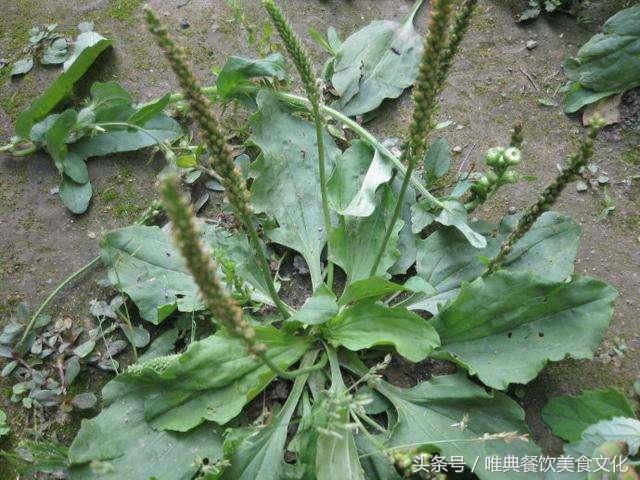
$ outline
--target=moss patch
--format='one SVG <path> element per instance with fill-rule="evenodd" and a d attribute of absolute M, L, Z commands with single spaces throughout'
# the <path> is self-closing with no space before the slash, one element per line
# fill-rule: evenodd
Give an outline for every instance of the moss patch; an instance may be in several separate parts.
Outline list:
<path fill-rule="evenodd" d="M 107 11 L 107 15 L 112 18 L 122 21 L 131 20 L 133 14 L 136 10 L 143 2 L 140 0 L 109 0 L 109 6 Z"/>

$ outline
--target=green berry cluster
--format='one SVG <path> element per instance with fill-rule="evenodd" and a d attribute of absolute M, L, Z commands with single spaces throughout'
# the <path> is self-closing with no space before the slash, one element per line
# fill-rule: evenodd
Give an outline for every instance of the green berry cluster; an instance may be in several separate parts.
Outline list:
<path fill-rule="evenodd" d="M 512 168 L 521 163 L 522 157 L 520 149 L 516 147 L 493 147 L 486 152 L 485 157 L 485 162 L 489 168 L 488 171 L 476 174 L 473 178 L 472 191 L 477 199 L 483 201 L 500 187 L 506 184 L 511 184 L 519 182 L 519 173 Z"/>

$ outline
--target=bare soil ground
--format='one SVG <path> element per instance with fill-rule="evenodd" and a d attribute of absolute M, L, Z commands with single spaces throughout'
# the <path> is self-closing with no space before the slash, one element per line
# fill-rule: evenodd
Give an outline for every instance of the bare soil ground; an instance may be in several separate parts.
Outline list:
<path fill-rule="evenodd" d="M 541 106 L 539 99 L 551 99 L 561 105 L 557 90 L 565 80 L 560 64 L 594 33 L 569 16 L 557 15 L 526 25 L 515 24 L 507 1 L 482 2 L 444 93 L 439 121 L 452 120 L 454 125 L 441 132 L 452 144 L 463 148 L 457 160 L 479 161 L 486 148 L 507 142 L 510 127 L 519 121 L 525 125 L 524 170 L 536 180 L 508 189 L 477 215 L 497 219 L 511 209 L 521 209 L 533 201 L 538 191 L 557 174 L 557 166 L 573 149 L 583 130 L 577 118 L 565 117 L 560 106 Z M 155 196 L 154 180 L 163 163 L 144 154 L 96 159 L 88 163 L 95 194 L 89 211 L 83 216 L 69 215 L 53 191 L 59 179 L 51 158 L 41 154 L 21 159 L 0 156 L 0 326 L 8 322 L 17 303 L 23 300 L 36 307 L 53 287 L 99 252 L 99 239 L 104 231 L 130 224 Z M 557 209 L 571 214 L 582 226 L 583 234 L 576 271 L 610 281 L 620 292 L 611 332 L 593 361 L 565 361 L 548 367 L 533 384 L 513 391 L 525 407 L 536 439 L 549 451 L 557 452 L 558 444 L 539 420 L 539 412 L 549 396 L 577 392 L 584 388 L 617 386 L 627 392 L 640 373 L 640 224 L 638 175 L 640 171 L 640 127 L 638 94 L 634 91 L 625 98 L 623 126 L 609 127 L 597 146 L 595 162 L 610 178 L 608 192 L 615 200 L 616 210 L 605 219 L 597 219 L 602 207 L 602 188 L 579 193 L 571 186 L 563 195 Z M 98 31 L 114 39 L 117 45 L 92 71 L 88 84 L 94 80 L 117 80 L 145 101 L 177 86 L 142 23 L 138 0 L 0 0 L 0 57 L 14 58 L 26 41 L 27 31 L 32 26 L 58 22 L 69 33 L 81 21 L 93 20 Z M 246 18 L 240 21 L 222 0 L 151 0 L 151 4 L 160 11 L 190 55 L 203 82 L 212 83 L 211 67 L 223 65 L 226 56 L 233 53 L 255 56 L 271 46 L 263 27 L 264 18 L 257 2 L 245 0 Z M 376 18 L 402 19 L 412 4 L 407 0 L 361 0 L 345 1 L 291 0 L 281 3 L 302 35 L 311 27 L 335 26 L 343 37 Z M 12 122 L 31 99 L 49 83 L 57 72 L 40 67 L 22 79 L 0 78 L 0 138 L 6 140 L 12 135 Z M 71 317 L 76 323 L 89 321 L 88 301 L 102 294 L 95 282 L 103 275 L 99 270 L 66 289 L 50 310 L 54 315 Z M 385 105 L 371 126 L 382 137 L 402 135 L 411 108 L 408 95 Z M 0 378 L 0 405 L 8 414 L 15 433 L 3 447 L 9 448 L 32 422 L 29 414 L 8 402 L 10 384 Z M 106 377 L 89 372 L 84 375 L 85 386 L 98 391 Z M 76 419 L 60 428 L 61 438 L 71 438 Z M 311 42 L 307 44 L 321 65 L 325 55 Z M 423 32 L 428 8 L 424 8 L 416 23 Z M 254 28 L 256 38 L 248 41 L 246 27 Z M 538 48 L 527 50 L 526 41 L 537 40 Z M 590 29 L 607 17 L 591 18 Z M 0 465 L 0 478 L 12 478 Z"/>

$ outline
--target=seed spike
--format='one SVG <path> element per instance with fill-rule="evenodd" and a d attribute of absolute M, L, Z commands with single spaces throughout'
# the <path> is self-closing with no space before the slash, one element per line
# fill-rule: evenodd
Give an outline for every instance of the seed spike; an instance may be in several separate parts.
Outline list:
<path fill-rule="evenodd" d="M 216 275 L 217 268 L 210 253 L 200 239 L 200 232 L 194 212 L 189 204 L 179 192 L 179 182 L 177 176 L 171 176 L 163 180 L 161 184 L 161 193 L 165 209 L 172 222 L 172 232 L 174 240 L 186 262 L 188 268 L 192 275 L 207 308 L 218 322 L 233 336 L 242 341 L 249 352 L 256 355 L 265 352 L 265 346 L 256 342 L 254 329 L 243 317 L 241 308 L 231 298 L 227 296 Z"/>
<path fill-rule="evenodd" d="M 226 137 L 218 121 L 213 112 L 213 108 L 209 99 L 205 94 L 187 62 L 184 50 L 175 44 L 153 10 L 146 5 L 145 10 L 145 17 L 150 31 L 163 51 L 171 67 L 178 79 L 185 96 L 191 107 L 191 115 L 199 127 L 206 145 L 211 153 L 212 166 L 218 175 L 236 215 L 242 222 L 260 262 L 262 271 L 271 297 L 283 316 L 287 319 L 290 315 L 287 307 L 278 296 L 270 270 L 266 254 L 252 221 L 252 210 L 250 204 L 250 195 L 239 169 L 234 162 L 231 149 L 226 141 Z"/>
<path fill-rule="evenodd" d="M 401 211 L 405 195 L 418 160 L 423 157 L 426 149 L 427 138 L 433 126 L 432 119 L 438 105 L 437 96 L 448 73 L 440 71 L 441 62 L 447 51 L 448 39 L 452 13 L 452 0 L 433 0 L 431 7 L 431 11 L 427 34 L 424 43 L 424 50 L 420 65 L 413 96 L 415 104 L 407 142 L 401 158 L 407 162 L 407 168 L 391 220 L 386 229 L 386 233 L 370 272 L 371 277 L 376 275 L 381 260 Z"/>

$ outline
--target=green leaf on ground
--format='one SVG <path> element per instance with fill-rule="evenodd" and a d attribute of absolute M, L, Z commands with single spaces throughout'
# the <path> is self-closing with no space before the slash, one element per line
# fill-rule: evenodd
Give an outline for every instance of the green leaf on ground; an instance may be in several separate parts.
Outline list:
<path fill-rule="evenodd" d="M 56 167 L 61 174 L 65 171 L 64 165 L 68 151 L 67 142 L 69 135 L 77 120 L 77 113 L 70 109 L 57 116 L 46 133 L 46 147 L 48 152 L 54 161 Z"/>
<path fill-rule="evenodd" d="M 411 207 L 411 219 L 412 233 L 417 234 L 435 221 L 445 226 L 452 226 L 459 230 L 473 247 L 477 249 L 484 249 L 487 245 L 487 241 L 485 237 L 471 228 L 468 222 L 466 209 L 462 203 L 456 200 L 447 200 L 443 201 L 443 208 L 435 207 L 427 200 L 413 204 Z"/>
<path fill-rule="evenodd" d="M 347 276 L 347 285 L 359 280 L 369 278 L 377 254 L 381 247 L 386 227 L 391 218 L 395 204 L 395 198 L 389 186 L 384 186 L 378 193 L 378 205 L 373 214 L 367 217 L 346 217 L 344 221 L 329 234 L 331 260 L 341 268 Z M 395 225 L 383 256 L 374 275 L 385 276 L 387 271 L 392 267 L 400 256 L 397 247 L 399 233 L 403 224 L 402 220 L 398 220 Z"/>
<path fill-rule="evenodd" d="M 570 81 L 565 87 L 565 112 L 573 113 L 587 104 L 610 95 L 627 91 L 640 85 L 640 57 L 638 53 L 640 49 L 640 5 L 636 5 L 619 12 L 607 20 L 603 27 L 602 32 L 592 37 L 578 52 L 576 57 L 568 59 L 563 66 Z"/>
<path fill-rule="evenodd" d="M 169 105 L 171 98 L 171 94 L 168 93 L 156 100 L 139 106 L 133 114 L 129 118 L 127 122 L 136 125 L 143 126 L 152 119 L 163 112 L 165 108 Z"/>
<path fill-rule="evenodd" d="M 398 353 L 414 363 L 425 359 L 440 343 L 438 335 L 434 329 L 426 320 L 403 308 L 392 308 L 369 301 L 361 301 L 345 309 L 322 327 L 326 339 L 334 346 L 343 346 L 348 349 L 356 351 L 377 346 L 392 345 Z"/>
<path fill-rule="evenodd" d="M 372 277 L 359 280 L 348 285 L 339 300 L 339 305 L 344 305 L 366 299 L 370 299 L 377 300 L 381 297 L 406 290 L 406 288 L 400 285 L 381 277 Z"/>
<path fill-rule="evenodd" d="M 355 140 L 338 161 L 333 173 L 327 183 L 328 194 L 330 203 L 333 209 L 341 215 L 367 217 L 372 214 L 376 206 L 376 192 L 381 185 L 389 181 L 392 177 L 392 163 L 361 140 Z"/>
<path fill-rule="evenodd" d="M 75 84 L 87 71 L 104 50 L 111 46 L 111 41 L 94 32 L 86 32 L 79 35 L 74 48 L 74 52 L 64 65 L 64 72 L 49 86 L 45 92 L 32 103 L 19 117 L 15 126 L 16 133 L 23 138 L 29 138 L 29 133 L 33 125 L 46 117 L 71 91 Z"/>
<path fill-rule="evenodd" d="M 254 181 L 251 188 L 253 205 L 258 213 L 263 212 L 278 221 L 278 227 L 266 231 L 267 237 L 273 241 L 298 251 L 308 263 L 314 289 L 322 283 L 321 258 L 327 235 L 323 221 L 315 127 L 310 123 L 294 115 L 285 108 L 272 93 L 261 91 L 256 99 L 260 109 L 251 119 L 253 133 L 250 140 L 260 148 L 263 153 L 251 165 Z M 325 161 L 327 171 L 331 171 L 334 163 L 340 152 L 329 135 L 325 131 Z"/>
<path fill-rule="evenodd" d="M 224 425 L 239 414 L 244 406 L 264 389 L 275 377 L 275 373 L 259 359 L 247 352 L 243 343 L 228 336 L 222 331 L 203 340 L 192 342 L 183 354 L 156 358 L 142 364 L 137 364 L 131 367 L 114 382 L 125 385 L 144 400 L 145 418 L 154 429 L 186 432 L 206 421 Z M 257 326 L 256 339 L 267 346 L 267 356 L 280 368 L 285 369 L 299 360 L 309 348 L 312 340 L 287 334 L 271 326 Z M 110 391 L 104 391 L 105 401 L 109 402 L 112 396 Z"/>
<path fill-rule="evenodd" d="M 487 268 L 482 258 L 491 258 L 496 255 L 500 244 L 513 229 L 517 221 L 517 217 L 505 217 L 498 228 L 483 222 L 472 224 L 474 229 L 484 235 L 487 240 L 487 248 L 477 249 L 470 245 L 464 236 L 453 228 L 440 228 L 424 240 L 419 241 L 416 268 L 418 275 L 436 288 L 436 294 L 430 297 L 418 296 L 408 305 L 410 309 L 425 310 L 434 314 L 438 312 L 439 306 L 456 297 L 463 282 L 470 282 L 479 276 Z M 528 272 L 549 280 L 562 281 L 572 274 L 574 262 L 579 244 L 580 226 L 569 217 L 555 212 L 546 212 L 536 222 L 530 231 L 515 244 L 505 263 L 505 268 L 511 271 Z"/>
<path fill-rule="evenodd" d="M 544 421 L 551 429 L 555 435 L 567 441 L 572 442 L 580 440 L 582 432 L 591 425 L 603 420 L 609 420 L 615 417 L 628 417 L 635 418 L 633 407 L 623 393 L 613 388 L 598 390 L 586 390 L 576 396 L 567 395 L 552 398 L 542 410 L 542 417 Z"/>
<path fill-rule="evenodd" d="M 296 322 L 306 325 L 315 325 L 325 323 L 338 313 L 338 305 L 336 301 L 336 297 L 332 290 L 323 283 L 306 301 L 302 307 L 287 320 L 287 323 Z"/>
<path fill-rule="evenodd" d="M 129 130 L 125 127 L 109 127 L 109 131 L 92 136 L 84 137 L 70 146 L 70 151 L 86 159 L 93 157 L 102 156 L 118 153 L 133 151 L 156 145 L 157 142 L 172 141 L 179 137 L 182 133 L 180 125 L 173 119 L 161 113 L 146 122 L 143 126 L 146 131 L 134 130 Z"/>
<path fill-rule="evenodd" d="M 169 234 L 157 227 L 141 226 L 132 226 L 110 232 L 102 240 L 102 261 L 108 269 L 108 274 L 111 284 L 124 291 L 138 308 L 143 319 L 155 324 L 159 324 L 176 309 L 183 312 L 192 312 L 205 308 L 199 296 L 198 289 L 186 267 L 182 256 L 174 246 Z M 214 254 L 223 255 L 235 263 L 236 275 L 244 281 L 252 299 L 271 304 L 264 278 L 244 234 L 232 234 L 220 227 L 206 224 L 203 227 L 203 241 L 214 250 Z M 225 281 L 225 276 L 221 273 L 220 277 Z"/>
<path fill-rule="evenodd" d="M 412 10 L 401 23 L 386 20 L 373 22 L 350 36 L 340 45 L 333 62 L 333 72 L 331 82 L 339 97 L 334 106 L 349 116 L 361 115 L 373 111 L 387 98 L 396 98 L 415 81 L 422 52 L 421 37 L 414 29 L 413 20 L 423 0 L 417 0 Z"/>
<path fill-rule="evenodd" d="M 13 76 L 23 75 L 29 72 L 33 68 L 34 64 L 33 57 L 29 56 L 16 61 L 13 63 L 10 75 Z"/>
<path fill-rule="evenodd" d="M 84 213 L 87 209 L 92 196 L 92 189 L 90 181 L 83 184 L 76 183 L 64 173 L 59 188 L 59 194 L 63 203 L 72 213 L 77 214 Z"/>
<path fill-rule="evenodd" d="M 253 97 L 259 88 L 252 80 L 258 78 L 274 78 L 281 81 L 287 78 L 286 64 L 283 56 L 279 53 L 274 53 L 262 59 L 249 59 L 237 56 L 233 56 L 229 57 L 219 74 L 216 83 L 217 89 L 217 93 L 223 100 L 228 101 L 232 99 L 248 99 Z"/>
<path fill-rule="evenodd" d="M 430 145 L 424 157 L 424 173 L 426 185 L 429 186 L 436 180 L 444 176 L 448 171 L 451 165 L 452 159 L 451 147 L 445 139 L 439 138 Z"/>
<path fill-rule="evenodd" d="M 7 417 L 4 411 L 0 409 L 0 438 L 3 438 L 2 437 L 10 432 L 10 428 L 7 423 Z"/>
<path fill-rule="evenodd" d="M 213 464 L 222 457 L 222 446 L 221 431 L 210 424 L 202 425 L 186 433 L 160 431 L 154 430 L 144 419 L 144 399 L 127 392 L 127 388 L 121 388 L 117 397 L 95 418 L 82 421 L 81 427 L 69 450 L 70 470 L 71 478 L 75 480 L 112 480 L 153 478 L 159 480 L 191 479 L 200 471 L 204 459 Z"/>
<path fill-rule="evenodd" d="M 615 289 L 606 283 L 586 277 L 579 277 L 568 283 L 548 281 L 525 273 L 501 271 L 464 285 L 455 300 L 443 308 L 433 320 L 433 325 L 440 335 L 443 347 L 435 354 L 459 364 L 492 388 L 505 389 L 512 383 L 525 384 L 534 378 L 548 361 L 558 361 L 568 357 L 579 359 L 590 359 L 606 332 L 613 313 L 613 302 L 617 295 Z"/>

